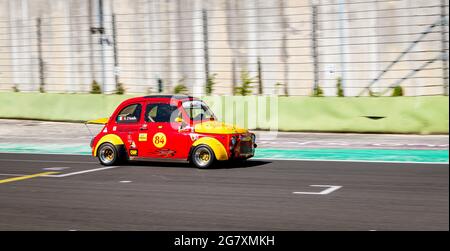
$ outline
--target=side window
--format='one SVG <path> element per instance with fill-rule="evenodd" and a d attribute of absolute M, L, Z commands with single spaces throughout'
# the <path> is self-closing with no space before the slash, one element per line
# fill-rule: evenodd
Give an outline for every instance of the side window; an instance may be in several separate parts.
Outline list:
<path fill-rule="evenodd" d="M 142 109 L 140 104 L 134 104 L 126 107 L 121 110 L 116 119 L 116 122 L 119 123 L 134 123 L 139 121 L 141 115 L 141 111 Z"/>
<path fill-rule="evenodd" d="M 146 108 L 145 119 L 145 121 L 150 122 L 173 122 L 175 119 L 179 114 L 177 107 L 169 104 L 161 103 L 156 103 L 152 104 L 148 104 Z"/>

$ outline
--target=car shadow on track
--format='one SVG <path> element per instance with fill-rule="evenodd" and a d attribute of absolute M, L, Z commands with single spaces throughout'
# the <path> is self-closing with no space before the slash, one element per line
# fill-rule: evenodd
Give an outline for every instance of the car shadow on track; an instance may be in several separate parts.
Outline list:
<path fill-rule="evenodd" d="M 262 166 L 273 163 L 269 161 L 255 160 L 250 160 L 248 161 L 242 161 L 238 162 L 226 161 L 216 163 L 213 167 L 208 168 L 208 170 L 227 169 L 246 168 Z M 178 168 L 191 168 L 195 169 L 196 168 L 188 163 L 181 162 L 183 163 L 177 162 L 165 162 L 145 161 L 134 161 L 123 164 L 123 166 L 128 166 L 132 167 L 134 166 L 153 167 L 157 167 Z"/>

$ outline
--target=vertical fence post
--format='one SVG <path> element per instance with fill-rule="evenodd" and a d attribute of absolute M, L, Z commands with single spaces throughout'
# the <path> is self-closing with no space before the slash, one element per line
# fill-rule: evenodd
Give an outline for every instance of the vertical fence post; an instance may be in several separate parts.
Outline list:
<path fill-rule="evenodd" d="M 208 16 L 207 11 L 206 9 L 202 9 L 203 29 L 203 40 L 204 60 L 205 80 L 205 90 L 206 92 L 206 87 L 209 77 L 210 73 L 209 64 L 209 49 L 208 44 L 209 40 L 208 35 Z"/>
<path fill-rule="evenodd" d="M 340 55 L 340 67 L 341 75 L 340 73 L 341 83 L 341 87 L 344 92 L 345 92 L 346 79 L 346 68 L 345 57 L 347 42 L 345 36 L 345 29 L 344 24 L 345 16 L 344 18 L 345 9 L 344 0 L 339 0 L 338 3 L 339 7 L 338 13 L 339 11 L 339 39 L 340 47 L 339 45 Z"/>
<path fill-rule="evenodd" d="M 283 84 L 284 90 L 284 94 L 285 96 L 289 96 L 289 78 L 288 80 L 289 72 L 289 68 L 288 64 L 289 64 L 288 60 L 289 60 L 288 38 L 287 28 L 289 27 L 288 20 L 285 13 L 285 0 L 281 0 L 280 3 L 280 16 L 282 21 L 281 24 L 283 28 L 282 34 L 281 51 L 281 59 L 283 66 L 284 83 Z"/>
<path fill-rule="evenodd" d="M 101 92 L 105 94 L 105 88 L 106 84 L 105 83 L 106 79 L 105 66 L 105 62 L 104 33 L 104 19 L 103 4 L 103 0 L 98 0 L 98 8 L 99 28 L 100 37 L 101 55 L 101 62 L 102 80 L 101 87 L 102 85 Z"/>
<path fill-rule="evenodd" d="M 233 57 L 232 64 L 232 94 L 235 95 L 236 95 L 237 78 L 236 75 L 236 65 L 235 60 Z"/>
<path fill-rule="evenodd" d="M 41 22 L 41 18 L 37 18 L 37 42 L 38 50 L 39 70 L 39 77 L 40 81 L 39 88 L 39 92 L 43 93 L 44 91 L 45 93 L 44 85 L 45 87 L 44 65 L 44 62 L 42 56 L 42 41 Z"/>
<path fill-rule="evenodd" d="M 319 83 L 319 66 L 317 50 L 317 7 L 314 3 L 312 6 L 312 50 L 313 62 L 314 80 L 313 93 L 316 93 L 318 89 Z"/>
<path fill-rule="evenodd" d="M 92 1 L 94 0 L 89 0 L 88 3 L 88 14 L 89 12 L 88 18 L 89 20 L 88 21 L 90 30 L 89 35 L 89 52 L 90 64 L 91 82 L 95 81 L 96 79 L 95 59 L 94 55 L 94 51 L 93 47 L 95 42 L 94 43 L 94 38 L 93 33 L 94 35 L 93 27 L 94 29 L 93 18 L 93 8 Z"/>
<path fill-rule="evenodd" d="M 261 95 L 263 94 L 263 89 L 262 72 L 262 67 L 260 57 L 258 57 L 257 62 L 258 78 L 258 94 Z"/>
<path fill-rule="evenodd" d="M 447 12 L 446 2 L 445 0 L 441 0 L 441 25 L 440 29 L 441 33 L 441 43 L 442 63 L 442 67 L 443 89 L 443 95 L 448 96 L 449 79 L 448 66 L 448 56 L 447 52 L 448 48 L 448 44 L 446 32 L 446 27 L 448 24 L 448 22 L 446 18 L 447 15 L 446 10 Z"/>
<path fill-rule="evenodd" d="M 115 14 L 112 14 L 112 29 L 113 35 L 112 33 L 113 39 L 113 46 L 114 64 L 114 73 L 116 90 L 119 90 L 119 67 L 118 60 L 117 41 L 117 35 L 116 22 L 116 18 Z"/>

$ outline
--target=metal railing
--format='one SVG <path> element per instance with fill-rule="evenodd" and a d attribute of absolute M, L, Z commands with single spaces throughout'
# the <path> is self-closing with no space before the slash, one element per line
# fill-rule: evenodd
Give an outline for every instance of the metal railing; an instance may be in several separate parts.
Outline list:
<path fill-rule="evenodd" d="M 395 88 L 401 87 L 404 95 L 412 96 L 435 95 L 448 95 L 448 0 L 412 1 L 407 0 L 387 1 L 352 1 L 348 0 L 298 1 L 260 1 L 216 0 L 194 4 L 190 1 L 181 1 L 187 5 L 180 6 L 180 1 L 127 1 L 137 9 L 135 14 L 119 7 L 106 7 L 102 0 L 91 0 L 87 6 L 77 6 L 87 11 L 76 13 L 69 10 L 67 15 L 49 13 L 39 15 L 32 9 L 28 15 L 13 15 L 19 7 L 12 4 L 8 5 L 9 16 L 0 18 L 0 90 L 11 91 L 82 93 L 92 92 L 115 93 L 163 93 L 186 92 L 195 95 L 227 95 L 243 93 L 307 96 L 340 96 L 391 95 Z"/>

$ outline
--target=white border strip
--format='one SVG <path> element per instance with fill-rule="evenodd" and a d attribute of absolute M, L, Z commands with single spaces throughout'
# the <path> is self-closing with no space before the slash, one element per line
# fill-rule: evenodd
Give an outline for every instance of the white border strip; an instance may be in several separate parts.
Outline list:
<path fill-rule="evenodd" d="M 45 175 L 41 177 L 52 177 L 59 178 L 71 176 L 81 174 L 93 172 L 105 170 L 117 168 L 120 166 L 111 166 L 109 167 L 104 167 L 100 168 L 92 169 L 76 172 L 69 173 L 65 174 L 55 175 Z"/>
<path fill-rule="evenodd" d="M 251 160 L 271 160 L 292 161 L 305 161 L 326 162 L 348 162 L 369 163 L 387 163 L 408 164 L 428 164 L 443 165 L 447 165 L 450 163 L 448 162 L 418 162 L 398 161 L 386 161 L 366 160 L 342 160 L 322 159 L 297 159 L 289 158 L 285 159 L 277 158 L 261 158 L 255 157 L 257 158 L 251 158 Z"/>

